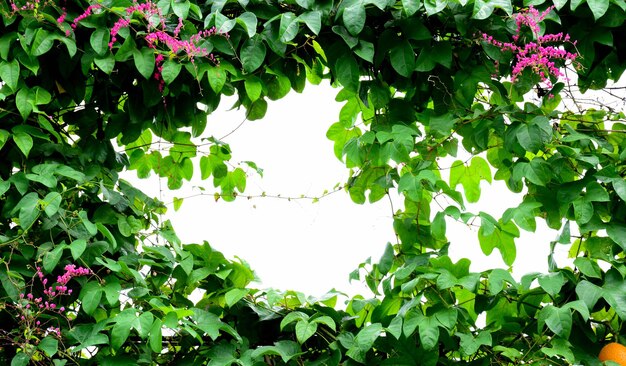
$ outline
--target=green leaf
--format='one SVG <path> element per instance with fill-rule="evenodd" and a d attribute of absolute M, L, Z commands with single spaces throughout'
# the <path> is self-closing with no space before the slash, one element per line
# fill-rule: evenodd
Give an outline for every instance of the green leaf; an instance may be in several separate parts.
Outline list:
<path fill-rule="evenodd" d="M 36 57 L 44 54 L 48 52 L 53 46 L 55 36 L 42 28 L 36 28 L 35 35 L 31 45 L 30 51 L 31 55 Z"/>
<path fill-rule="evenodd" d="M 414 14 L 419 10 L 421 1 L 417 0 L 402 0 L 402 4 L 404 11 L 408 17 L 412 16 Z"/>
<path fill-rule="evenodd" d="M 17 91 L 15 100 L 18 110 L 24 121 L 26 120 L 33 110 L 33 102 L 29 88 L 23 87 Z"/>
<path fill-rule="evenodd" d="M 418 326 L 421 345 L 424 349 L 429 350 L 433 349 L 438 344 L 439 336 L 440 332 L 439 331 L 438 323 L 434 317 L 424 317 Z"/>
<path fill-rule="evenodd" d="M 59 211 L 60 205 L 62 201 L 62 195 L 57 192 L 49 192 L 42 201 L 42 205 L 47 216 L 50 217 L 57 213 Z"/>
<path fill-rule="evenodd" d="M 445 241 L 446 239 L 446 227 L 445 214 L 442 212 L 437 212 L 432 222 L 431 227 L 431 234 L 435 239 Z"/>
<path fill-rule="evenodd" d="M 162 66 L 162 70 L 161 74 L 164 82 L 169 85 L 174 81 L 179 74 L 182 68 L 182 66 L 178 61 L 174 60 L 167 59 Z"/>
<path fill-rule="evenodd" d="M 413 49 L 407 40 L 405 39 L 390 50 L 390 58 L 391 64 L 395 71 L 399 74 L 405 77 L 409 77 L 413 72 L 415 68 L 415 55 Z"/>
<path fill-rule="evenodd" d="M 482 345 L 488 346 L 492 346 L 492 340 L 491 333 L 487 331 L 481 331 L 476 337 L 472 334 L 455 333 L 460 339 L 460 343 L 462 354 L 465 356 L 470 356 L 476 353 Z"/>
<path fill-rule="evenodd" d="M 220 93 L 226 82 L 226 70 L 218 66 L 212 66 L 207 69 L 207 75 L 209 83 L 212 89 L 216 94 Z"/>
<path fill-rule="evenodd" d="M 366 13 L 364 5 L 360 1 L 344 9 L 342 17 L 344 25 L 349 32 L 354 36 L 357 36 L 362 30 L 365 24 L 366 17 Z"/>
<path fill-rule="evenodd" d="M 391 269 L 392 268 L 395 255 L 394 249 L 391 243 L 387 243 L 385 250 L 378 264 L 378 268 L 382 275 L 384 275 L 388 273 Z"/>
<path fill-rule="evenodd" d="M 321 12 L 316 10 L 317 11 L 308 11 L 303 13 L 298 16 L 298 20 L 305 23 L 308 28 L 316 35 L 318 35 L 321 29 Z"/>
<path fill-rule="evenodd" d="M 265 115 L 266 114 L 268 105 L 266 100 L 264 98 L 260 98 L 252 103 L 248 109 L 247 119 L 252 121 L 253 120 L 257 120 L 262 119 Z"/>
<path fill-rule="evenodd" d="M 374 323 L 366 326 L 358 332 L 357 336 L 354 339 L 354 346 L 349 349 L 346 354 L 349 357 L 357 361 L 362 362 L 363 355 L 372 348 L 374 343 L 382 333 L 383 329 L 382 325 L 379 323 Z"/>
<path fill-rule="evenodd" d="M 162 322 L 159 318 L 155 319 L 150 331 L 149 341 L 148 342 L 151 350 L 156 353 L 161 353 L 163 349 L 162 328 Z"/>
<path fill-rule="evenodd" d="M 248 294 L 250 290 L 246 289 L 235 288 L 230 290 L 225 294 L 225 300 L 227 307 L 231 307 L 241 300 L 244 297 Z"/>
<path fill-rule="evenodd" d="M 178 211 L 182 205 L 184 201 L 184 199 L 183 198 L 173 197 L 173 201 L 172 199 L 174 211 Z"/>
<path fill-rule="evenodd" d="M 94 236 L 97 234 L 98 230 L 97 231 L 97 226 L 90 221 L 87 216 L 87 212 L 83 210 L 79 211 L 78 216 L 83 225 L 90 235 Z"/>
<path fill-rule="evenodd" d="M 428 16 L 431 16 L 440 12 L 447 6 L 448 2 L 448 0 L 424 0 L 423 3 L 424 3 L 424 7 Z"/>
<path fill-rule="evenodd" d="M 305 320 L 305 321 L 309 319 L 308 315 L 302 312 L 298 311 L 291 311 L 281 320 L 280 327 L 281 332 L 284 328 L 284 327 L 291 323 L 295 321 L 301 321 Z"/>
<path fill-rule="evenodd" d="M 341 37 L 344 41 L 351 49 L 355 47 L 358 43 L 359 39 L 357 37 L 353 37 L 347 30 L 345 27 L 341 26 L 333 26 L 332 29 L 333 32 Z"/>
<path fill-rule="evenodd" d="M 547 275 L 543 275 L 538 278 L 538 282 L 542 289 L 552 297 L 556 296 L 561 290 L 566 281 L 566 280 L 561 272 L 556 273 L 552 273 Z"/>
<path fill-rule="evenodd" d="M 611 182 L 615 191 L 620 198 L 624 201 L 626 201 L 626 181 L 622 178 L 615 178 L 611 180 Z"/>
<path fill-rule="evenodd" d="M 11 365 L 9 366 L 26 366 L 30 363 L 30 359 L 31 359 L 28 355 L 23 352 L 19 352 L 12 358 Z"/>
<path fill-rule="evenodd" d="M 262 40 L 261 36 L 258 34 L 251 38 L 245 41 L 242 46 L 240 52 L 240 56 L 243 68 L 248 74 L 256 70 L 260 67 L 264 60 L 266 55 L 266 47 Z"/>
<path fill-rule="evenodd" d="M 371 63 L 375 62 L 374 61 L 374 55 L 375 53 L 374 46 L 372 43 L 362 40 L 360 40 L 358 46 L 354 49 L 354 53 L 363 59 Z"/>
<path fill-rule="evenodd" d="M 485 180 L 491 183 L 491 172 L 488 164 L 482 157 L 476 156 L 471 160 L 470 166 L 468 167 L 460 160 L 455 161 L 452 165 L 450 173 L 450 188 L 454 189 L 459 183 L 462 185 L 467 199 L 470 203 L 478 202 L 481 193 L 480 184 L 480 180 Z"/>
<path fill-rule="evenodd" d="M 8 131 L 1 129 L 0 130 L 0 151 L 4 146 L 5 144 L 8 140 L 11 135 Z M 3 191 L 2 194 L 4 193 Z"/>
<path fill-rule="evenodd" d="M 103 290 L 98 282 L 94 281 L 89 281 L 82 287 L 79 296 L 80 301 L 81 299 L 81 308 L 87 315 L 92 315 L 100 303 L 102 296 Z"/>
<path fill-rule="evenodd" d="M 47 336 L 41 340 L 37 346 L 37 348 L 44 352 L 46 356 L 51 357 L 53 356 L 57 353 L 58 349 L 58 340 L 52 336 Z"/>
<path fill-rule="evenodd" d="M 154 321 L 154 317 L 152 313 L 148 311 L 144 312 L 138 317 L 133 321 L 132 326 L 137 332 L 142 339 L 146 339 L 147 338 L 152 327 Z"/>
<path fill-rule="evenodd" d="M 27 158 L 33 146 L 33 141 L 32 137 L 28 134 L 23 132 L 17 132 L 12 135 L 14 141 L 22 153 L 23 153 Z"/>
<path fill-rule="evenodd" d="M 215 26 L 219 34 L 226 34 L 232 30 L 235 26 L 237 23 L 236 19 L 231 19 L 226 16 L 225 15 L 218 12 L 214 14 L 215 20 Z"/>
<path fill-rule="evenodd" d="M 602 278 L 602 271 L 600 267 L 597 262 L 589 258 L 585 257 L 578 257 L 573 261 L 574 265 L 578 268 L 581 273 L 588 277 L 597 278 Z"/>
<path fill-rule="evenodd" d="M 249 38 L 252 38 L 256 34 L 257 28 L 257 18 L 255 14 L 251 12 L 245 12 L 236 18 L 236 22 L 241 25 L 243 29 L 247 32 Z"/>
<path fill-rule="evenodd" d="M 505 281 L 514 286 L 518 285 L 512 276 L 511 273 L 505 270 L 497 268 L 498 269 L 493 269 L 490 273 L 488 277 L 489 282 L 488 283 L 489 292 L 494 296 L 498 294 L 503 290 L 505 286 Z"/>
<path fill-rule="evenodd" d="M 100 68 L 105 74 L 110 75 L 112 72 L 114 68 L 115 64 L 115 57 L 111 54 L 109 54 L 105 57 L 95 57 L 94 62 L 98 68 Z"/>
<path fill-rule="evenodd" d="M 576 222 L 579 226 L 584 224 L 590 221 L 594 213 L 593 203 L 585 201 L 583 197 L 579 197 L 581 198 L 576 199 L 572 204 L 574 211 L 574 217 Z"/>
<path fill-rule="evenodd" d="M 172 1 L 171 3 L 172 9 L 174 13 L 178 17 L 182 19 L 186 19 L 188 15 L 190 8 L 191 4 L 189 0 L 186 0 L 182 1 Z"/>
<path fill-rule="evenodd" d="M 45 253 L 43 260 L 43 267 L 46 272 L 52 272 L 57 265 L 60 260 L 64 250 L 67 247 L 66 244 L 60 244 L 53 249 Z"/>
<path fill-rule="evenodd" d="M 403 320 L 401 316 L 396 316 L 390 323 L 388 327 L 384 330 L 388 333 L 395 337 L 398 341 L 399 340 L 402 334 L 402 322 Z"/>
<path fill-rule="evenodd" d="M 20 226 L 25 230 L 29 229 L 34 223 L 37 219 L 40 213 L 40 211 L 38 207 L 39 203 L 39 195 L 35 192 L 31 192 L 22 197 L 22 198 L 15 207 L 15 210 L 19 210 L 19 215 L 18 215 Z"/>
<path fill-rule="evenodd" d="M 317 323 L 313 322 L 309 322 L 305 320 L 301 320 L 296 323 L 295 330 L 296 337 L 299 343 L 302 344 L 312 336 L 317 330 Z"/>
<path fill-rule="evenodd" d="M 539 312 L 538 319 L 539 332 L 544 322 L 552 332 L 565 339 L 569 337 L 572 327 L 572 316 L 570 308 L 559 308 L 552 305 L 548 305 Z"/>
<path fill-rule="evenodd" d="M 587 0 L 587 4 L 589 7 L 596 21 L 606 13 L 609 7 L 610 1 L 608 0 Z"/>
<path fill-rule="evenodd" d="M 261 79 L 255 76 L 251 76 L 246 79 L 244 83 L 245 89 L 249 99 L 253 102 L 260 98 L 262 94 L 263 85 Z"/>
<path fill-rule="evenodd" d="M 514 263 L 516 256 L 515 238 L 519 237 L 519 230 L 515 224 L 511 221 L 505 224 L 499 221 L 499 227 L 495 227 L 491 234 L 486 234 L 482 224 L 478 232 L 478 237 L 481 249 L 485 255 L 490 255 L 495 247 L 500 251 L 504 263 L 510 266 Z"/>
<path fill-rule="evenodd" d="M 87 243 L 85 239 L 77 239 L 70 244 L 70 249 L 73 259 L 75 260 L 79 259 L 86 249 Z"/>
<path fill-rule="evenodd" d="M 316 323 L 319 324 L 323 324 L 330 328 L 330 329 L 335 330 L 336 328 L 336 324 L 334 320 L 329 316 L 322 316 L 312 319 L 311 321 Z"/>
<path fill-rule="evenodd" d="M 280 340 L 282 341 L 275 342 L 273 346 L 262 346 L 257 348 L 252 352 L 251 356 L 255 358 L 260 358 L 266 355 L 277 355 L 281 357 L 282 361 L 286 364 L 293 358 L 301 354 L 300 346 L 295 342 L 287 340 Z"/>
<path fill-rule="evenodd" d="M 606 272 L 604 285 L 602 287 L 603 289 L 602 296 L 613 310 L 614 310 L 622 320 L 626 319 L 626 282 L 618 271 L 613 268 Z"/>
<path fill-rule="evenodd" d="M 576 286 L 575 292 L 580 300 L 583 301 L 587 308 L 587 309 L 592 310 L 597 302 L 603 295 L 603 289 L 600 287 L 586 280 L 581 280 Z"/>
<path fill-rule="evenodd" d="M 128 338 L 130 334 L 132 322 L 136 319 L 132 318 L 126 318 L 118 320 L 114 325 L 111 330 L 111 339 L 110 344 L 113 349 L 117 350 L 121 348 Z"/>
<path fill-rule="evenodd" d="M 110 34 L 110 30 L 106 28 L 96 28 L 92 33 L 90 37 L 90 44 L 95 52 L 99 55 L 102 56 L 108 52 L 109 48 Z"/>
<path fill-rule="evenodd" d="M 220 329 L 223 323 L 221 321 L 218 316 L 214 314 L 207 311 L 196 308 L 192 308 L 193 312 L 194 313 L 192 317 L 196 323 L 196 327 L 207 334 L 211 339 L 215 340 L 219 337 Z"/>
<path fill-rule="evenodd" d="M 626 251 L 626 225 L 619 223 L 614 223 L 612 222 L 607 226 L 606 231 L 609 237 L 625 251 Z"/>
<path fill-rule="evenodd" d="M 122 289 L 121 285 L 118 279 L 113 276 L 109 276 L 106 280 L 106 284 L 103 288 L 104 293 L 107 301 L 110 305 L 115 305 L 119 301 L 120 293 Z"/>
<path fill-rule="evenodd" d="M 20 76 L 20 65 L 18 61 L 14 59 L 10 62 L 6 61 L 0 61 L 0 80 L 5 83 L 13 92 L 17 91 L 17 88 Z"/>
<path fill-rule="evenodd" d="M 348 90 L 355 92 L 358 90 L 360 77 L 359 67 L 357 62 L 351 53 L 346 53 L 338 59 L 335 65 L 335 70 L 338 82 Z"/>
<path fill-rule="evenodd" d="M 144 47 L 139 50 L 134 48 L 133 53 L 133 58 L 135 66 L 141 75 L 146 79 L 150 79 L 153 73 L 155 65 L 155 58 L 154 51 L 148 47 Z"/>
<path fill-rule="evenodd" d="M 290 42 L 297 36 L 299 28 L 299 24 L 298 19 L 294 13 L 290 12 L 282 13 L 280 18 L 279 33 L 279 37 L 282 43 L 286 43 Z"/>
<path fill-rule="evenodd" d="M 475 0 L 472 18 L 481 20 L 486 19 L 491 16 L 495 8 L 499 8 L 503 10 L 510 16 L 513 12 L 513 8 L 512 4 L 510 0 Z"/>

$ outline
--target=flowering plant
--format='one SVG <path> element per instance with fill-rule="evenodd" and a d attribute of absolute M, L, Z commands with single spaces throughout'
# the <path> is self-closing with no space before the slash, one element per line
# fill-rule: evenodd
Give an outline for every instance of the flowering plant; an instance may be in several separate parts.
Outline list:
<path fill-rule="evenodd" d="M 78 312 L 80 305 L 70 297 L 74 291 L 69 284 L 73 278 L 92 275 L 92 270 L 73 264 L 67 264 L 64 268 L 64 272 L 56 278 L 55 282 L 50 281 L 43 273 L 41 267 L 37 266 L 35 274 L 26 290 L 19 295 L 19 299 L 11 305 L 7 304 L 7 308 L 19 322 L 18 328 L 10 331 L 2 330 L 0 337 L 32 358 L 38 358 L 43 357 L 37 349 L 45 351 L 53 344 L 56 349 L 63 336 L 61 329 L 68 329 L 64 324 L 69 324 L 74 316 Z"/>
<path fill-rule="evenodd" d="M 554 34 L 541 34 L 540 24 L 555 7 L 549 7 L 541 13 L 532 6 L 515 15 L 516 33 L 512 38 L 514 42 L 503 42 L 486 33 L 482 33 L 482 39 L 487 43 L 495 46 L 504 52 L 511 52 L 515 56 L 511 72 L 511 81 L 515 83 L 525 70 L 529 70 L 539 77 L 540 81 L 547 90 L 552 88 L 554 79 L 558 79 L 564 76 L 559 63 L 575 62 L 579 55 L 565 50 L 562 44 L 567 43 L 576 46 L 576 41 L 570 41 L 570 36 L 561 32 Z M 527 40 L 522 35 L 522 30 L 525 25 L 531 30 L 531 39 Z"/>

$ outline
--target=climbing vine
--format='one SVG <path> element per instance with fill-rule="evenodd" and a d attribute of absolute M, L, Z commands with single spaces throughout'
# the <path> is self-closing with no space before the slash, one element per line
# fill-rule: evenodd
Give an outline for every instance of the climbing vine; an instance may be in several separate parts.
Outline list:
<path fill-rule="evenodd" d="M 601 89 L 620 78 L 626 66 L 625 2 L 617 0 L 556 1 L 408 0 L 281 1 L 231 0 L 200 2 L 193 0 L 9 0 L 0 2 L 0 319 L 0 360 L 3 364 L 104 365 L 297 365 L 600 364 L 596 356 L 603 343 L 622 340 L 626 315 L 626 242 L 625 119 L 623 111 L 603 106 L 587 107 L 571 98 L 574 83 L 582 92 Z M 337 293 L 315 301 L 298 292 L 252 289 L 253 272 L 244 262 L 228 260 L 207 243 L 181 243 L 170 223 L 161 219 L 167 207 L 119 177 L 127 169 L 142 177 L 159 175 L 173 191 L 198 175 L 215 187 L 214 198 L 232 202 L 245 194 L 247 173 L 259 169 L 253 162 L 233 163 L 231 147 L 207 130 L 207 118 L 225 96 L 234 96 L 249 120 L 264 118 L 269 102 L 303 90 L 307 84 L 332 83 L 343 109 L 326 134 L 351 174 L 342 189 L 357 204 L 377 201 L 394 192 L 404 199 L 392 216 L 395 233 L 379 261 L 363 263 L 352 277 L 366 282 L 372 293 L 350 298 L 344 307 L 337 306 Z M 568 245 L 571 265 L 558 266 L 551 253 L 549 273 L 533 273 L 516 280 L 506 267 L 473 273 L 468 258 L 452 262 L 447 248 L 465 243 L 448 242 L 446 227 L 453 220 L 476 226 L 481 250 L 488 255 L 497 249 L 506 265 L 514 266 L 520 230 L 534 232 L 539 219 L 561 234 L 545 246 Z M 501 180 L 523 201 L 497 218 L 488 212 L 472 213 L 465 204 L 481 201 L 481 181 Z M 451 166 L 442 166 L 443 158 L 455 160 Z"/>

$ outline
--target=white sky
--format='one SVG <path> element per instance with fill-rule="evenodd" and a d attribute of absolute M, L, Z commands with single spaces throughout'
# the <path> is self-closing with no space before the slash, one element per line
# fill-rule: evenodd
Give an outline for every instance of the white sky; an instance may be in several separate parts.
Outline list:
<path fill-rule="evenodd" d="M 369 295 L 363 284 L 348 282 L 348 275 L 369 256 L 377 262 L 388 241 L 393 242 L 392 213 L 388 200 L 384 199 L 374 204 L 353 204 L 345 191 L 332 194 L 315 203 L 308 200 L 287 200 L 267 197 L 251 199 L 240 198 L 230 203 L 214 200 L 211 178 L 207 181 L 194 180 L 178 191 L 167 192 L 165 180 L 160 199 L 170 203 L 172 197 L 186 197 L 200 192 L 195 186 L 204 186 L 206 195 L 186 199 L 177 213 L 171 207 L 168 214 L 183 243 L 207 242 L 230 258 L 237 256 L 248 262 L 263 282 L 258 286 L 301 291 L 308 295 L 319 296 L 334 288 L 348 293 Z M 348 171 L 333 153 L 333 143 L 325 137 L 328 127 L 337 120 L 341 105 L 333 100 L 338 90 L 325 85 L 319 86 L 307 85 L 303 94 L 291 93 L 282 100 L 270 102 L 266 117 L 258 121 L 246 121 L 239 129 L 224 140 L 233 150 L 233 162 L 252 160 L 265 171 L 262 179 L 251 169 L 245 194 L 252 195 L 266 194 L 296 197 L 303 195 L 317 196 L 348 180 Z M 546 272 L 549 243 L 558 233 L 545 228 L 544 221 L 537 219 L 538 233 L 523 233 L 516 242 L 518 254 L 514 267 L 516 276 L 537 271 Z M 506 268 L 497 249 L 487 258 L 480 252 L 476 231 L 448 220 L 448 238 L 452 242 L 450 254 L 455 260 L 465 257 L 472 259 L 471 270 L 478 271 L 498 267 Z M 484 181 L 480 205 L 468 205 L 468 210 L 474 213 L 485 211 L 498 219 L 506 208 L 517 206 L 522 197 L 509 192 L 503 183 L 494 181 L 491 187 Z M 243 110 L 225 111 L 233 104 L 233 99 L 225 99 L 219 110 L 210 115 L 205 135 L 219 138 L 229 133 L 244 120 Z M 150 195 L 159 197 L 159 183 L 154 176 L 149 182 L 133 180 Z M 199 177 L 199 168 L 193 176 Z"/>

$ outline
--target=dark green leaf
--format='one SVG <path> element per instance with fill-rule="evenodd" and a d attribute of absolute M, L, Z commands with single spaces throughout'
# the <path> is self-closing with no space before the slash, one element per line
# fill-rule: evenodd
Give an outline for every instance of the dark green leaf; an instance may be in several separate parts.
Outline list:
<path fill-rule="evenodd" d="M 58 340 L 52 336 L 47 336 L 40 341 L 37 347 L 39 349 L 43 351 L 46 355 L 46 356 L 51 357 L 55 355 L 57 353 L 58 349 Z"/>
<path fill-rule="evenodd" d="M 18 61 L 14 59 L 10 62 L 6 61 L 0 61 L 0 80 L 6 84 L 13 92 L 17 91 L 18 81 L 19 83 L 20 69 L 20 65 Z"/>
<path fill-rule="evenodd" d="M 358 64 L 354 57 L 350 53 L 346 53 L 337 60 L 335 68 L 338 82 L 348 90 L 353 91 L 357 91 L 359 86 L 360 73 Z"/>
<path fill-rule="evenodd" d="M 251 73 L 259 68 L 265 58 L 266 52 L 266 47 L 261 38 L 258 34 L 251 38 L 245 41 L 242 46 L 240 52 L 240 57 L 243 64 L 244 69 L 247 73 Z"/>
<path fill-rule="evenodd" d="M 150 48 L 146 47 L 139 50 L 134 48 L 133 52 L 133 57 L 135 66 L 141 75 L 146 79 L 150 79 L 153 73 L 155 65 L 155 58 L 154 51 Z"/>
<path fill-rule="evenodd" d="M 81 307 L 84 312 L 89 315 L 92 315 L 95 310 L 99 306 L 102 295 L 103 290 L 98 282 L 94 281 L 90 281 L 85 284 L 81 289 L 79 296 L 79 298 L 81 301 Z M 129 332 L 130 330 L 129 326 L 128 328 Z"/>
<path fill-rule="evenodd" d="M 95 57 L 94 62 L 98 68 L 100 68 L 104 73 L 108 75 L 111 74 L 114 68 L 115 64 L 115 57 L 111 54 L 109 54 L 104 57 Z"/>
<path fill-rule="evenodd" d="M 168 59 L 163 63 L 162 68 L 161 77 L 162 75 L 163 81 L 167 84 L 171 84 L 176 78 L 181 71 L 182 65 L 176 60 L 172 60 Z"/>
<path fill-rule="evenodd" d="M 90 37 L 90 44 L 95 52 L 99 55 L 102 56 L 108 52 L 109 48 L 110 34 L 110 30 L 105 28 L 96 28 L 92 33 Z"/>
<path fill-rule="evenodd" d="M 413 49 L 407 40 L 405 39 L 397 45 L 390 50 L 390 59 L 392 67 L 401 75 L 405 77 L 409 77 L 413 72 L 415 68 L 415 55 Z"/>

